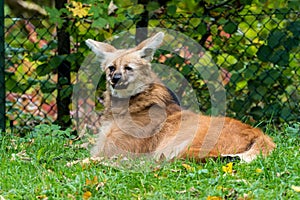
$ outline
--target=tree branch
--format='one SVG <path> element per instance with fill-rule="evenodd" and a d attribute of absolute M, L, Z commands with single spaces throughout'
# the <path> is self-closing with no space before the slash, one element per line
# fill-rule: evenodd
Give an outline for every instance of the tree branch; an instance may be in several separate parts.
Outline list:
<path fill-rule="evenodd" d="M 20 16 L 27 17 L 31 17 L 35 15 L 43 16 L 47 16 L 47 14 L 46 10 L 42 8 L 42 7 L 35 3 L 22 0 L 5 0 L 5 4 L 7 4 L 14 15 L 18 17 Z"/>
<path fill-rule="evenodd" d="M 209 11 L 223 6 L 231 2 L 232 1 L 234 0 L 227 0 L 218 4 L 212 5 L 214 6 L 206 7 L 205 9 Z"/>

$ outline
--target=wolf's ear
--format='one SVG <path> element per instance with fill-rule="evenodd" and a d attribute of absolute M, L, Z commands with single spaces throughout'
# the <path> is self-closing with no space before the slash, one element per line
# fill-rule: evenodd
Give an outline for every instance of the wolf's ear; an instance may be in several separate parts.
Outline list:
<path fill-rule="evenodd" d="M 145 60 L 151 61 L 156 50 L 161 44 L 163 40 L 164 36 L 164 34 L 163 32 L 159 32 L 152 37 L 147 39 L 142 42 L 136 47 L 138 51 L 142 58 L 147 59 Z"/>
<path fill-rule="evenodd" d="M 106 43 L 96 41 L 91 39 L 88 39 L 85 41 L 87 46 L 102 60 L 104 60 L 108 54 L 113 52 L 116 51 L 116 48 Z"/>

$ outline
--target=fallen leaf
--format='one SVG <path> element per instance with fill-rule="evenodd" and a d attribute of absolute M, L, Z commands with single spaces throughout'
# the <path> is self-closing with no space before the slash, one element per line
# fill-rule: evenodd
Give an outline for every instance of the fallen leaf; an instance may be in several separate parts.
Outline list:
<path fill-rule="evenodd" d="M 72 199 L 75 200 L 76 199 L 74 195 L 70 194 L 68 194 L 67 197 L 68 199 Z"/>
<path fill-rule="evenodd" d="M 86 158 L 82 160 L 77 160 L 69 162 L 65 165 L 68 167 L 70 167 L 74 165 L 79 163 L 83 166 L 90 164 L 91 162 L 94 163 L 100 162 L 103 161 L 104 157 L 89 157 L 91 158 Z"/>
<path fill-rule="evenodd" d="M 217 186 L 217 190 L 222 190 L 223 192 L 224 187 L 222 186 Z M 225 187 L 225 189 L 226 189 L 226 188 Z"/>
<path fill-rule="evenodd" d="M 89 144 L 94 145 L 96 142 L 95 138 L 91 137 L 89 137 L 88 140 Z"/>
<path fill-rule="evenodd" d="M 282 172 L 278 173 L 280 172 L 276 173 L 277 177 L 280 177 L 284 175 L 290 175 L 290 172 L 288 171 L 283 171 L 285 172 Z"/>
<path fill-rule="evenodd" d="M 96 176 L 94 176 L 92 180 L 86 179 L 86 183 L 87 187 L 89 185 L 94 185 L 98 184 L 98 177 Z"/>
<path fill-rule="evenodd" d="M 156 166 L 151 170 L 154 172 L 158 171 L 162 168 L 160 167 L 162 166 L 158 165 Z"/>
<path fill-rule="evenodd" d="M 81 160 L 75 160 L 77 161 L 72 161 L 67 163 L 66 166 L 69 167 L 70 167 L 76 164 L 81 162 Z"/>
<path fill-rule="evenodd" d="M 98 192 L 99 188 L 104 187 L 104 186 L 106 182 L 106 181 L 102 182 L 101 182 L 97 184 L 96 189 Z"/>
<path fill-rule="evenodd" d="M 183 194 L 187 192 L 186 190 L 182 190 L 180 191 L 176 191 L 176 193 L 181 194 Z"/>
<path fill-rule="evenodd" d="M 49 198 L 45 195 L 40 195 L 35 197 L 38 199 L 47 200 Z"/>
<path fill-rule="evenodd" d="M 207 200 L 223 200 L 223 198 L 222 197 L 214 196 L 209 196 L 208 195 Z"/>
<path fill-rule="evenodd" d="M 188 190 L 191 192 L 195 192 L 197 190 L 193 187 L 192 187 Z"/>
<path fill-rule="evenodd" d="M 298 186 L 292 185 L 291 188 L 296 192 L 300 192 L 300 186 Z"/>
<path fill-rule="evenodd" d="M 90 142 L 87 142 L 80 144 L 79 147 L 84 149 L 88 149 L 88 148 L 90 144 Z"/>
<path fill-rule="evenodd" d="M 91 160 L 91 158 L 86 158 L 81 161 L 81 165 L 83 165 L 90 164 Z"/>
<path fill-rule="evenodd" d="M 189 166 L 191 165 L 186 164 L 182 164 L 183 167 L 188 171 L 194 171 L 195 169 L 196 168 Z"/>
<path fill-rule="evenodd" d="M 32 159 L 27 155 L 26 150 L 22 150 L 22 151 L 16 154 L 13 153 L 12 156 L 11 161 L 13 161 L 17 159 L 17 158 L 22 160 L 25 161 L 29 161 Z"/>
<path fill-rule="evenodd" d="M 251 195 L 245 193 L 244 192 L 243 197 L 238 197 L 237 200 L 251 200 L 252 199 Z"/>
<path fill-rule="evenodd" d="M 197 190 L 193 187 L 192 187 L 187 190 L 176 191 L 176 193 L 181 194 L 183 194 L 187 192 L 194 192 Z"/>
<path fill-rule="evenodd" d="M 83 199 L 86 200 L 88 200 L 92 195 L 93 194 L 89 191 L 86 191 L 83 195 Z"/>
<path fill-rule="evenodd" d="M 237 199 L 238 197 L 238 193 L 235 189 L 231 188 L 230 188 L 227 190 L 227 194 L 225 195 L 225 199 Z"/>

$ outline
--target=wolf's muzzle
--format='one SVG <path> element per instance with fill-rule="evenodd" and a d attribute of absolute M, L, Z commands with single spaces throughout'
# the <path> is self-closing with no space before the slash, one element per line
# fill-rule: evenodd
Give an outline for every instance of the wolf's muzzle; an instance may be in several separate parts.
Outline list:
<path fill-rule="evenodd" d="M 112 77 L 110 83 L 111 81 L 111 84 L 114 89 L 126 89 L 128 85 L 128 83 L 126 81 L 122 80 L 122 74 L 120 73 L 115 73 Z"/>
<path fill-rule="evenodd" d="M 113 85 L 115 85 L 119 82 L 122 77 L 122 74 L 120 73 L 115 73 L 112 78 L 111 81 Z"/>

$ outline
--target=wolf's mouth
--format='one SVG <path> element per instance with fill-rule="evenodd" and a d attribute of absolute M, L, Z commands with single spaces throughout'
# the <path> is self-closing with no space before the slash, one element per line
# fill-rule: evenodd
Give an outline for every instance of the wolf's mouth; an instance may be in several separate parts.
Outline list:
<path fill-rule="evenodd" d="M 119 89 L 117 90 L 127 89 L 128 85 L 129 85 L 128 82 L 119 81 L 116 83 L 112 83 L 111 81 L 111 85 L 113 89 Z"/>

